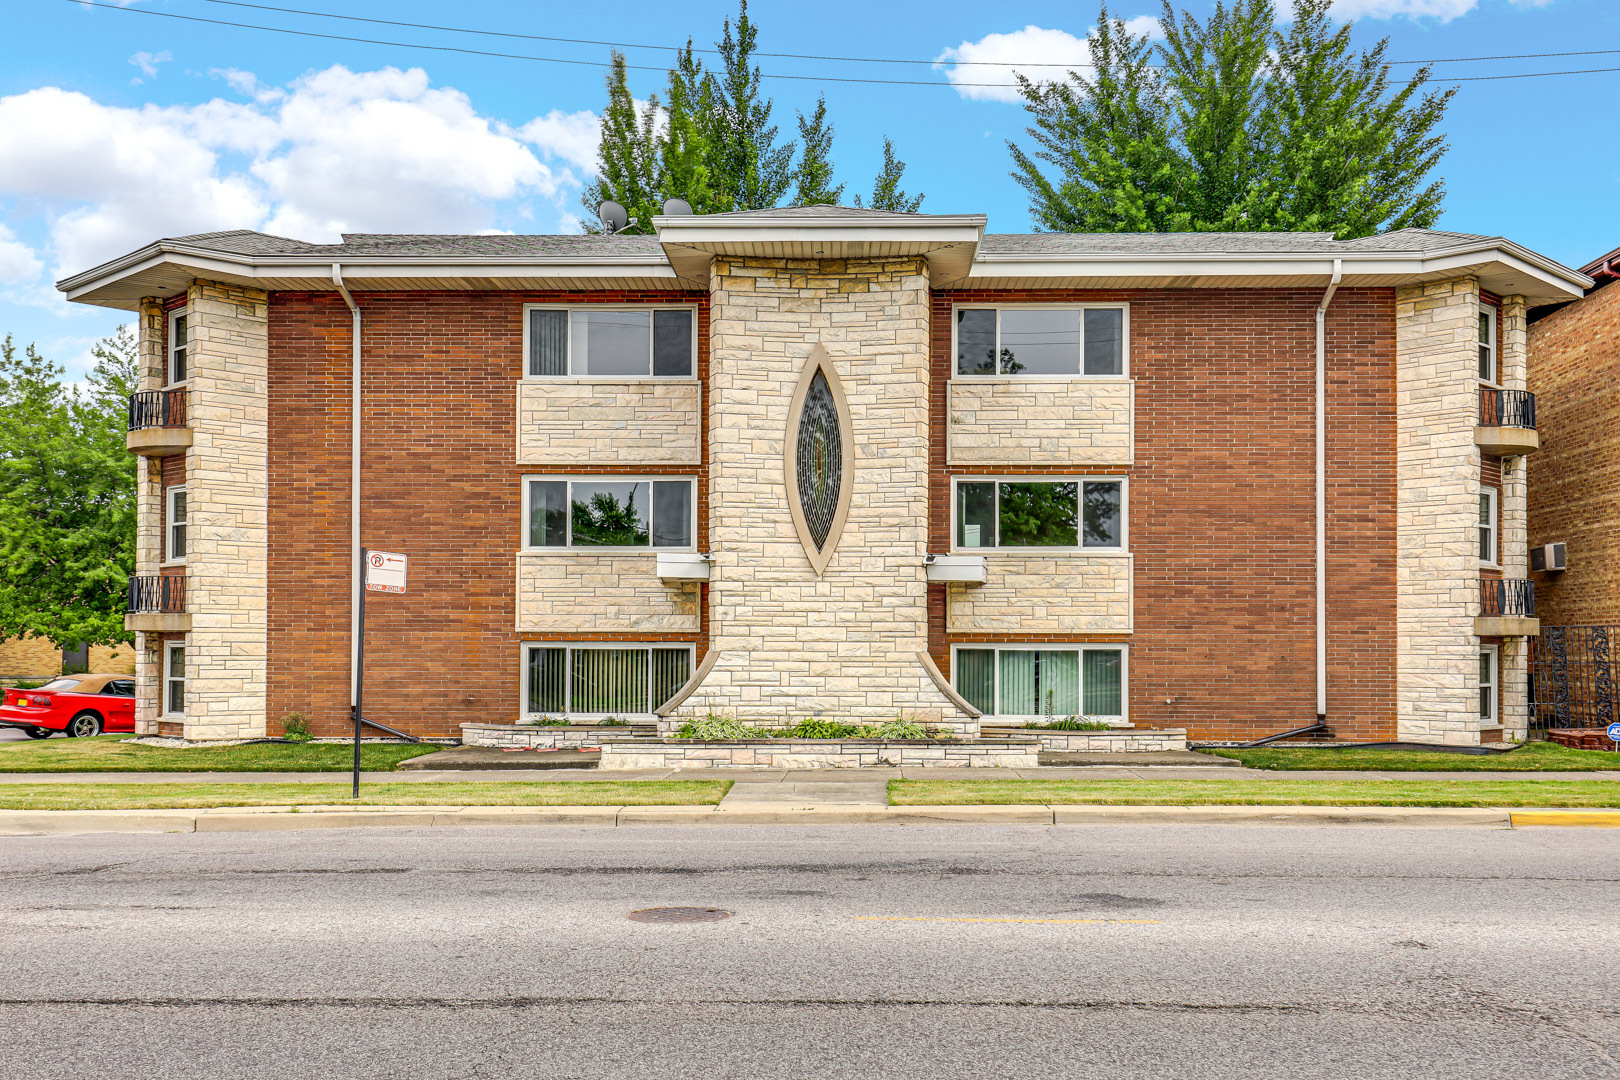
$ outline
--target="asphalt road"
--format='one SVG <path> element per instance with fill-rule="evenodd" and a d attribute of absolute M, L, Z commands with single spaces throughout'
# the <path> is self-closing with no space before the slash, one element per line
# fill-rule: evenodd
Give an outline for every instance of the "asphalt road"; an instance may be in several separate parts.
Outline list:
<path fill-rule="evenodd" d="M 716 827 L 599 829 L 533 828 L 0 839 L 0 886 L 8 915 L 0 953 L 0 1075 L 7 1078 L 468 1077 L 1121 1078 L 1567 1078 L 1620 1076 L 1620 830 L 1254 827 Z M 626 920 L 638 908 L 712 905 L 735 913 L 714 924 L 652 925 Z"/>

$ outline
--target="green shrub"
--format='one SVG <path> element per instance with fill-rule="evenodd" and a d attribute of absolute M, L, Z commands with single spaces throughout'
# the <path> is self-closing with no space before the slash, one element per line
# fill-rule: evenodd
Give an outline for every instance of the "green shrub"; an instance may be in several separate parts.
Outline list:
<path fill-rule="evenodd" d="M 913 721 L 907 720 L 902 717 L 879 725 L 873 732 L 873 736 L 880 739 L 899 740 L 924 740 L 930 737 L 926 729 Z"/>
<path fill-rule="evenodd" d="M 313 737 L 310 731 L 308 718 L 304 714 L 293 712 L 282 717 L 283 737 L 287 741 L 300 743 L 311 741 Z"/>
<path fill-rule="evenodd" d="M 760 733 L 756 732 L 736 718 L 716 715 L 711 713 L 701 720 L 691 721 L 684 725 L 677 734 L 677 738 L 704 740 L 724 740 L 745 739 L 758 737 Z"/>
<path fill-rule="evenodd" d="M 804 739 L 836 739 L 870 737 L 872 730 L 862 725 L 812 718 L 806 718 L 792 728 L 782 733 L 785 737 Z"/>
<path fill-rule="evenodd" d="M 610 716 L 598 722 L 597 726 L 604 727 L 623 727 L 630 726 L 629 722 L 623 719 L 614 716 Z"/>
<path fill-rule="evenodd" d="M 1028 727 L 1065 731 L 1104 731 L 1109 730 L 1114 726 L 1104 721 L 1085 719 L 1075 716 L 1071 716 L 1064 719 L 1052 721 L 1046 724 L 1032 724 Z"/>

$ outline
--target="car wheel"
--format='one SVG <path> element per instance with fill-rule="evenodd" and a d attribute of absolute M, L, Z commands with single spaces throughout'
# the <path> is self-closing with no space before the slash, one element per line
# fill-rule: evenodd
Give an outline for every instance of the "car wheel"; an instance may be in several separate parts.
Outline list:
<path fill-rule="evenodd" d="M 74 716 L 69 722 L 66 728 L 66 734 L 70 737 L 92 737 L 100 734 L 102 729 L 102 720 L 95 712 L 85 711 Z"/>
<path fill-rule="evenodd" d="M 51 728 L 37 727 L 27 727 L 22 729 L 27 736 L 32 739 L 44 739 L 48 738 L 55 733 Z"/>

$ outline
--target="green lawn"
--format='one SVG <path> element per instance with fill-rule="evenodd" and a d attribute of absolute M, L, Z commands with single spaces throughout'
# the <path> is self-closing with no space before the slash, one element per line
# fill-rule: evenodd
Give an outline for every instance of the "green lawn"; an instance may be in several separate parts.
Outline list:
<path fill-rule="evenodd" d="M 0 772 L 4 772 L 239 771 L 283 771 L 296 772 L 349 771 L 352 767 L 352 745 L 259 743 L 223 747 L 173 748 L 131 744 L 132 735 L 120 735 L 68 739 L 59 737 L 38 741 L 0 743 Z M 392 771 L 401 761 L 443 749 L 440 745 L 362 743 L 362 769 L 370 771 Z"/>
<path fill-rule="evenodd" d="M 200 808 L 267 805 L 282 806 L 375 805 L 521 806 L 716 805 L 730 788 L 732 780 L 693 781 L 445 782 L 362 784 L 362 798 L 351 801 L 349 784 L 306 783 L 290 784 L 0 784 L 0 810 L 67 810 Z"/>
<path fill-rule="evenodd" d="M 1570 749 L 1548 742 L 1533 742 L 1507 753 L 1482 755 L 1372 748 L 1299 748 L 1207 749 L 1203 752 L 1240 761 L 1249 768 L 1279 770 L 1482 771 L 1575 771 L 1620 770 L 1620 753 Z"/>
<path fill-rule="evenodd" d="M 1454 781 L 1427 779 L 1419 780 L 1290 781 L 1286 780 L 890 780 L 889 801 L 894 805 L 1063 804 L 1138 805 L 1290 805 L 1474 807 L 1620 807 L 1620 781 L 1552 781 L 1548 780 Z"/>

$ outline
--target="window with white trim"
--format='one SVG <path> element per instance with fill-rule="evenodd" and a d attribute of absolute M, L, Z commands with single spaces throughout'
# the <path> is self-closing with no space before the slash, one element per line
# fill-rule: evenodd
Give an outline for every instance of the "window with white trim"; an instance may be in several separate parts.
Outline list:
<path fill-rule="evenodd" d="M 180 563 L 185 562 L 187 550 L 187 499 L 185 485 L 173 485 L 166 489 L 167 504 L 166 509 L 165 562 Z"/>
<path fill-rule="evenodd" d="M 166 377 L 166 385 L 176 386 L 186 383 L 188 376 L 188 349 L 189 345 L 187 312 L 183 309 L 171 313 L 169 320 L 168 351 Z"/>
<path fill-rule="evenodd" d="M 532 549 L 572 548 L 689 549 L 694 548 L 696 481 L 688 478 L 598 476 L 594 477 L 526 477 L 524 491 L 525 547 Z"/>
<path fill-rule="evenodd" d="M 1119 478 L 1027 479 L 985 479 L 958 477 L 955 482 L 955 546 L 961 550 L 996 548 L 1076 548 L 1123 551 L 1126 542 L 1125 481 Z"/>
<path fill-rule="evenodd" d="M 1478 376 L 1481 381 L 1495 384 L 1497 380 L 1497 309 L 1482 304 L 1478 310 Z"/>
<path fill-rule="evenodd" d="M 1482 721 L 1495 724 L 1498 714 L 1499 653 L 1496 646 L 1481 646 L 1479 658 L 1479 715 Z"/>
<path fill-rule="evenodd" d="M 954 685 L 958 693 L 987 716 L 1122 720 L 1125 715 L 1125 650 L 1118 645 L 1099 646 L 1019 645 L 1015 646 L 958 646 L 953 653 Z"/>
<path fill-rule="evenodd" d="M 525 370 L 528 377 L 652 377 L 689 378 L 694 375 L 697 313 L 695 308 L 643 305 L 625 308 L 596 305 L 569 307 L 526 305 L 524 328 Z"/>
<path fill-rule="evenodd" d="M 524 698 L 527 714 L 562 716 L 645 716 L 664 704 L 685 684 L 691 674 L 693 647 L 689 645 L 566 645 L 550 643 L 525 645 Z"/>
<path fill-rule="evenodd" d="M 1497 509 L 1498 491 L 1493 487 L 1482 487 L 1479 497 L 1479 517 L 1478 526 L 1479 548 L 1479 561 L 1485 564 L 1496 565 L 1498 561 L 1497 554 Z"/>
<path fill-rule="evenodd" d="M 1124 306 L 1071 305 L 1052 307 L 957 307 L 954 328 L 957 376 L 1123 376 L 1126 372 L 1128 313 Z"/>
<path fill-rule="evenodd" d="M 185 710 L 185 646 L 183 642 L 166 642 L 164 647 L 162 689 L 162 714 L 176 716 L 183 715 Z"/>

